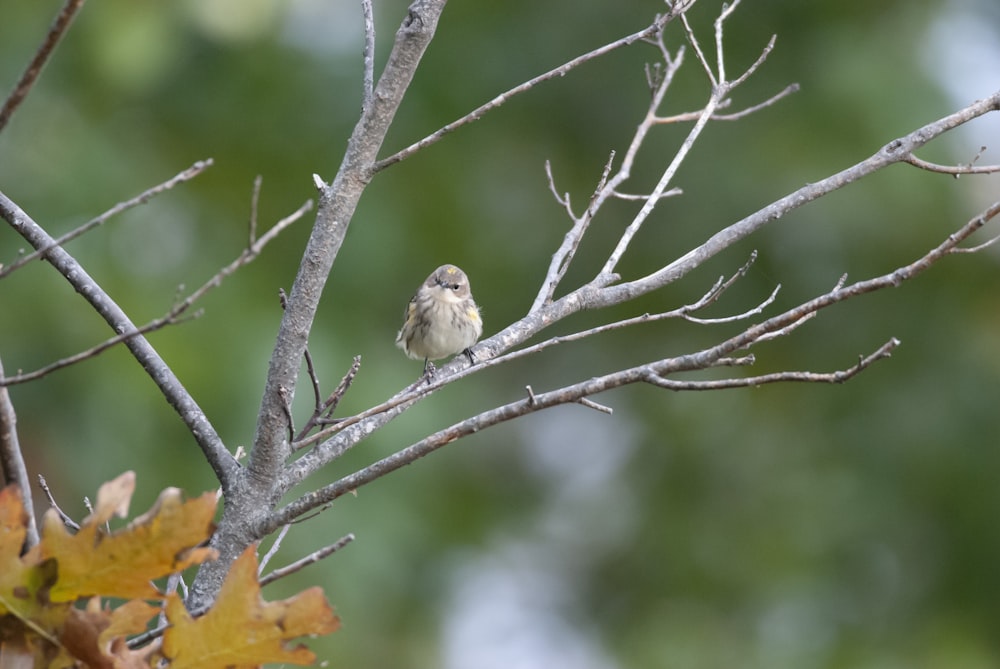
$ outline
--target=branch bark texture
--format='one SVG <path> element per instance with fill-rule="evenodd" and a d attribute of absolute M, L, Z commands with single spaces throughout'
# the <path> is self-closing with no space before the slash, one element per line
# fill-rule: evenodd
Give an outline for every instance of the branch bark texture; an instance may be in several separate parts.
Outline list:
<path fill-rule="evenodd" d="M 201 568 L 192 586 L 189 605 L 197 607 L 210 600 L 218 590 L 229 565 L 247 545 L 260 538 L 255 529 L 265 520 L 284 491 L 278 484 L 282 468 L 291 451 L 289 436 L 292 432 L 289 408 L 293 399 L 303 356 L 321 295 L 360 198 L 371 178 L 378 153 L 420 61 L 435 32 L 447 0 L 415 0 L 399 28 L 388 60 L 349 140 L 342 163 L 332 183 L 321 187 L 316 220 L 289 296 L 270 361 L 251 453 L 244 475 L 228 491 L 225 510 L 212 544 L 220 553 L 220 559 Z"/>

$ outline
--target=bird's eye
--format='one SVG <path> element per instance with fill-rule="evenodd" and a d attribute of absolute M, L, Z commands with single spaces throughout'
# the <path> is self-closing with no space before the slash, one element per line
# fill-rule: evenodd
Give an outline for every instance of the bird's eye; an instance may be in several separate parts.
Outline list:
<path fill-rule="evenodd" d="M 458 290 L 460 286 L 456 283 L 457 284 L 451 284 L 450 287 L 453 288 L 451 289 L 456 291 Z"/>

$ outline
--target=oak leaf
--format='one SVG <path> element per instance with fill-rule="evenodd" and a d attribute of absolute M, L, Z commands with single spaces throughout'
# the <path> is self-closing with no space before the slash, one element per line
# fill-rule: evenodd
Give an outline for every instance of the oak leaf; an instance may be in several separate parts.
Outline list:
<path fill-rule="evenodd" d="M 84 520 L 76 535 L 68 532 L 55 510 L 51 509 L 43 516 L 42 540 L 37 548 L 41 559 L 54 558 L 58 563 L 58 579 L 49 593 L 52 601 L 59 602 L 94 596 L 149 599 L 162 597 L 150 581 L 215 557 L 214 549 L 193 548 L 211 535 L 216 504 L 215 494 L 209 493 L 184 502 L 179 489 L 169 488 L 163 491 L 151 510 L 120 530 L 108 534 L 103 525 L 113 515 L 121 515 L 126 511 L 135 484 L 129 485 L 130 472 L 102 486 L 94 513 Z"/>
<path fill-rule="evenodd" d="M 221 588 L 215 604 L 205 615 L 196 619 L 191 617 L 178 596 L 172 595 L 167 600 L 167 617 L 171 624 L 164 635 L 162 653 L 169 660 L 171 669 L 199 668 L 257 667 L 266 662 L 301 664 L 312 664 L 316 657 L 306 646 L 288 647 L 287 642 L 297 636 L 329 634 L 339 628 L 339 620 L 326 601 L 320 588 L 313 587 L 285 600 L 269 603 L 262 600 L 257 575 L 257 561 L 254 547 L 249 547 L 234 563 Z"/>

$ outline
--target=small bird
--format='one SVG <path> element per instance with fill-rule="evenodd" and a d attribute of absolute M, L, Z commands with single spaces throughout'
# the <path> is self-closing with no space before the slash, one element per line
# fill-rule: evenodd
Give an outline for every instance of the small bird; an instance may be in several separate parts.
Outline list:
<path fill-rule="evenodd" d="M 469 357 L 470 363 L 474 362 L 470 347 L 474 345 L 482 333 L 482 322 L 479 309 L 473 299 L 468 278 L 464 272 L 455 265 L 445 264 L 436 269 L 420 287 L 409 302 L 404 315 L 404 323 L 396 338 L 396 344 L 412 359 L 424 358 L 424 374 L 433 369 L 432 361 L 463 352 Z"/>

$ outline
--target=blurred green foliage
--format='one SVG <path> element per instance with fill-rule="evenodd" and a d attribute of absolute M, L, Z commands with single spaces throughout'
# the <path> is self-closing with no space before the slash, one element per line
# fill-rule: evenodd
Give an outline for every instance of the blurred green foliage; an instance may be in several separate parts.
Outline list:
<path fill-rule="evenodd" d="M 268 589 L 275 598 L 320 582 L 345 621 L 341 632 L 312 644 L 331 666 L 488 668 L 493 667 L 1000 667 L 1000 485 L 1000 313 L 997 251 L 948 259 L 911 284 L 830 309 L 790 336 L 758 347 L 756 371 L 843 369 L 894 335 L 904 342 L 895 355 L 844 386 L 781 386 L 695 395 L 632 387 L 598 398 L 616 409 L 612 418 L 569 406 L 474 436 L 360 491 L 290 534 L 277 561 L 284 563 L 352 531 L 359 539 L 340 554 Z M 0 137 L 0 188 L 56 236 L 204 158 L 216 161 L 210 171 L 72 243 L 69 249 L 139 323 L 164 313 L 182 285 L 198 286 L 245 245 L 252 178 L 263 175 L 260 222 L 267 226 L 313 196 L 312 172 L 331 179 L 360 105 L 361 20 L 359 3 L 312 0 L 107 0 L 88 4 L 23 107 Z M 366 191 L 328 285 L 310 344 L 324 384 L 331 388 L 358 353 L 364 364 L 342 412 L 364 409 L 413 380 L 420 370 L 392 345 L 404 303 L 430 268 L 452 261 L 468 271 L 490 335 L 525 312 L 569 223 L 549 192 L 542 165 L 551 159 L 557 185 L 582 208 L 611 149 L 623 153 L 648 100 L 642 67 L 656 52 L 639 44 L 549 82 L 380 175 Z M 620 266 L 625 277 L 640 276 L 788 191 L 859 161 L 888 141 L 996 89 L 999 66 L 983 64 L 981 88 L 948 98 L 950 51 L 967 47 L 961 25 L 998 25 L 991 2 L 746 2 L 726 26 L 729 72 L 748 66 L 773 33 L 778 45 L 765 66 L 734 97 L 734 110 L 756 103 L 795 81 L 802 92 L 739 122 L 712 124 L 676 178 L 685 195 L 662 202 Z M 898 166 L 787 216 L 668 289 L 606 313 L 577 315 L 558 331 L 690 302 L 758 249 L 759 261 L 711 313 L 745 311 L 782 283 L 777 309 L 825 291 L 844 272 L 857 280 L 911 261 L 996 197 L 998 177 L 958 180 Z M 125 469 L 140 473 L 135 509 L 146 508 L 165 485 L 197 492 L 216 486 L 194 442 L 133 360 L 120 349 L 12 391 L 31 472 L 44 474 L 67 512 L 85 515 L 82 497 Z M 659 2 L 451 3 L 382 152 L 386 156 L 532 76 L 647 24 Z M 203 317 L 150 336 L 232 447 L 248 444 L 279 315 L 278 290 L 291 284 L 310 224 L 305 220 L 202 302 Z M 475 411 L 602 372 L 707 346 L 739 328 L 667 322 L 580 342 L 449 388 L 400 418 L 307 484 L 317 487 Z M 108 337 L 105 326 L 49 267 L 36 262 L 0 285 L 0 352 L 8 372 L 37 367 Z M 0 83 L 11 88 L 61 3 L 7 0 L 0 25 Z M 636 207 L 616 203 L 594 224 L 565 285 L 586 281 L 600 265 Z M 642 155 L 629 190 L 650 188 L 688 129 L 659 128 Z M 925 149 L 927 159 L 964 163 L 998 134 L 992 119 Z M 708 87 L 690 49 L 664 111 L 698 109 Z M 380 65 L 407 4 L 375 0 Z M 707 46 L 719 4 L 701 0 L 690 17 Z M 14 258 L 24 242 L 0 231 L 0 262 Z M 311 392 L 302 387 L 296 409 L 307 414 Z M 667 42 L 676 49 L 684 39 L 673 25 Z M 981 162 L 1000 162 L 992 144 Z"/>

